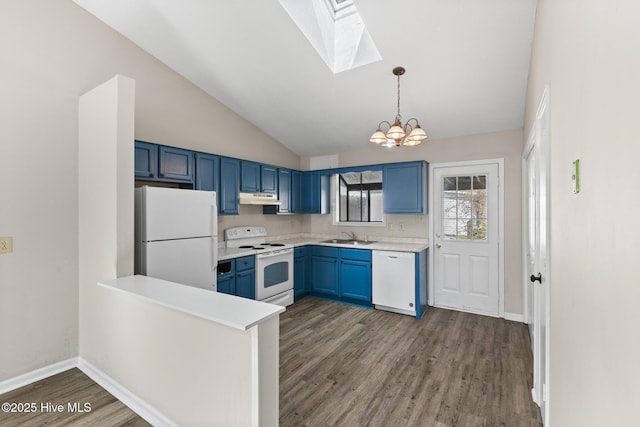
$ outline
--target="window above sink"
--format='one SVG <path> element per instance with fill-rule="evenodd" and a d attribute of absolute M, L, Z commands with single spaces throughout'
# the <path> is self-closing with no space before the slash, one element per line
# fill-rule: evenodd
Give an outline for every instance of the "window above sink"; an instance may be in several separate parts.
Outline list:
<path fill-rule="evenodd" d="M 333 196 L 332 211 L 334 225 L 347 225 L 384 226 L 383 201 L 383 170 L 368 170 L 370 171 L 343 172 L 332 175 L 331 184 L 331 192 Z"/>

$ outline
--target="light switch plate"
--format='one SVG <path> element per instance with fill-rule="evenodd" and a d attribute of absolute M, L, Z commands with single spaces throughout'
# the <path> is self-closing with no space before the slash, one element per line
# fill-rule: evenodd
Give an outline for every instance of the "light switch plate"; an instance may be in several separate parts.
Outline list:
<path fill-rule="evenodd" d="M 13 246 L 12 237 L 0 237 L 0 254 L 11 253 L 13 252 Z"/>

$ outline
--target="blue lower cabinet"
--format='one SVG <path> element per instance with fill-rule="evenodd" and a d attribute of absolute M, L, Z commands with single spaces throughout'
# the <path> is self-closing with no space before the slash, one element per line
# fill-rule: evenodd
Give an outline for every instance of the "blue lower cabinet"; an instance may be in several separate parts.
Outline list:
<path fill-rule="evenodd" d="M 251 299 L 255 299 L 255 257 L 252 255 L 233 259 L 218 261 L 217 291 L 223 293 Z"/>
<path fill-rule="evenodd" d="M 312 246 L 310 250 L 310 263 L 311 273 L 309 277 L 310 285 L 308 291 L 315 296 L 371 307 L 372 272 L 371 267 L 371 250 L 366 250 L 319 246 Z"/>
<path fill-rule="evenodd" d="M 307 291 L 307 276 L 306 274 L 307 270 L 306 266 L 307 262 L 307 258 L 306 254 L 307 250 L 306 247 L 298 247 L 294 249 L 294 297 L 296 301 L 306 295 Z"/>
<path fill-rule="evenodd" d="M 338 287 L 340 275 L 339 274 L 339 249 L 333 247 L 313 246 L 311 252 L 311 285 L 312 291 L 333 296 L 339 296 Z"/>
<path fill-rule="evenodd" d="M 235 294 L 240 297 L 251 299 L 255 299 L 255 270 L 251 269 L 252 270 L 248 270 L 236 273 L 236 290 Z"/>
<path fill-rule="evenodd" d="M 229 274 L 225 275 L 221 275 L 217 277 L 217 292 L 224 293 L 234 295 L 235 293 L 235 278 L 233 274 Z"/>
<path fill-rule="evenodd" d="M 372 278 L 371 262 L 343 259 L 341 262 L 341 290 L 340 297 L 351 298 L 371 304 Z"/>

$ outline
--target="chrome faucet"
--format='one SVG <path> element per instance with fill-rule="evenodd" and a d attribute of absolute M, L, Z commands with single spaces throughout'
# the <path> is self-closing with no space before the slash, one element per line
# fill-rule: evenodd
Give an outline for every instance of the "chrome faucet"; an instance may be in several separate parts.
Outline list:
<path fill-rule="evenodd" d="M 341 233 L 347 234 L 350 238 L 351 240 L 356 241 L 358 240 L 356 233 L 352 231 L 353 232 L 344 232 L 344 231 Z"/>

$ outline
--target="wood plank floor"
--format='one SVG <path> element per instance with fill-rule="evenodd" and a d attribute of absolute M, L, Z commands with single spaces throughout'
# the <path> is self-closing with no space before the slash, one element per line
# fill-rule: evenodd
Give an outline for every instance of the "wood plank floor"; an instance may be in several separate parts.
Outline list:
<path fill-rule="evenodd" d="M 280 384 L 280 426 L 499 426 L 541 426 L 539 411 L 531 399 L 532 365 L 528 331 L 525 325 L 500 319 L 446 310 L 430 308 L 422 320 L 397 314 L 365 309 L 306 297 L 289 308 L 281 315 Z"/>
<path fill-rule="evenodd" d="M 360 308 L 307 297 L 290 307 L 281 315 L 280 362 L 280 426 L 417 426 L 434 427 L 457 426 L 541 426 L 539 411 L 530 398 L 532 364 L 527 327 L 523 324 L 487 317 L 433 308 L 419 321 L 408 316 Z M 0 412 L 0 426 L 146 426 L 150 425 L 76 368 L 0 396 L 0 402 L 43 403 L 64 404 L 65 411 L 58 413 L 37 412 L 20 414 Z M 74 413 L 65 409 L 69 402 L 91 403 L 91 413 Z"/>
<path fill-rule="evenodd" d="M 136 427 L 151 426 L 147 422 L 79 370 L 75 368 L 4 394 L 0 396 L 0 404 L 11 403 L 36 403 L 36 411 L 15 413 L 0 411 L 0 426 L 103 426 L 107 427 L 116 426 Z M 46 406 L 48 402 L 54 405 L 63 405 L 63 410 L 58 412 L 43 411 L 41 405 Z M 79 412 L 68 406 L 77 402 L 82 409 L 85 403 L 90 404 L 90 412 Z"/>

